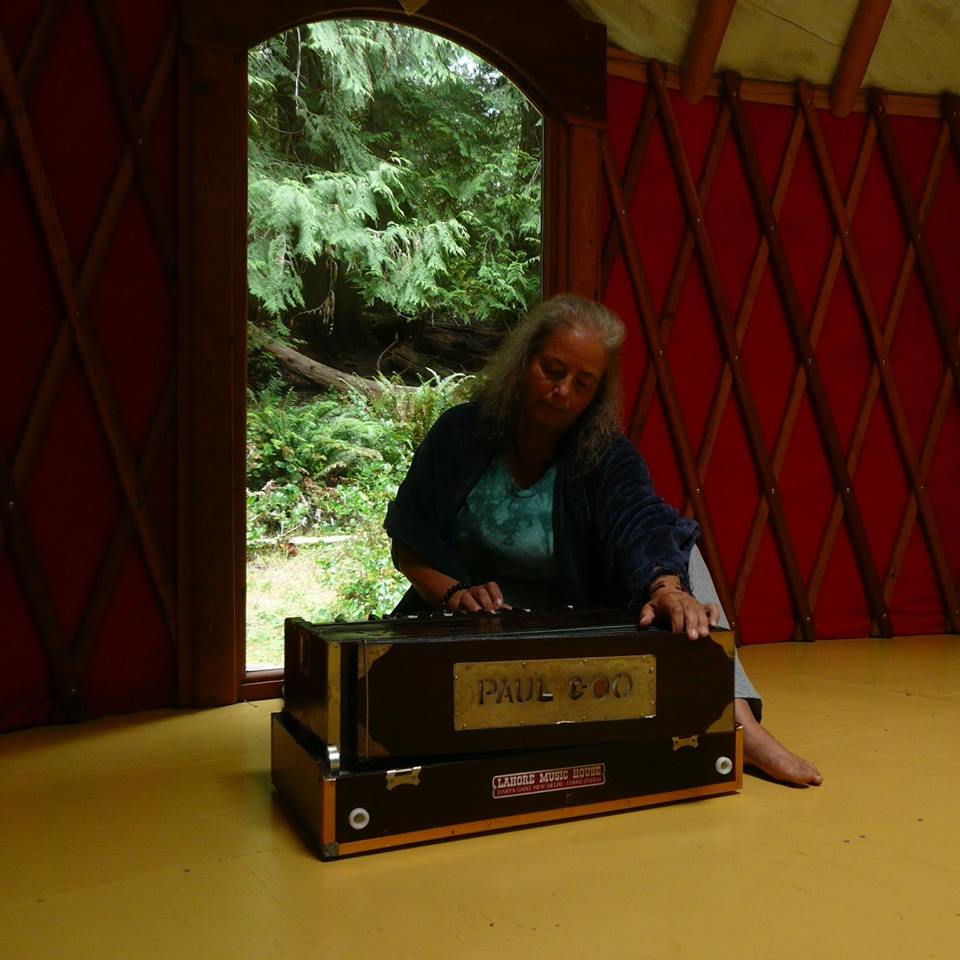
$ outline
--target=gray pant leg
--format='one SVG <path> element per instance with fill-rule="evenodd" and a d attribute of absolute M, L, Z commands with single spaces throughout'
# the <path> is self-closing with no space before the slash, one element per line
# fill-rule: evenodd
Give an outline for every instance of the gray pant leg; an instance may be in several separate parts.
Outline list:
<path fill-rule="evenodd" d="M 688 572 L 694 596 L 702 603 L 715 603 L 720 611 L 720 626 L 725 629 L 729 629 L 729 622 L 724 611 L 708 568 L 698 547 L 694 546 L 689 563 Z M 746 699 L 759 722 L 762 710 L 762 700 L 740 663 L 739 657 L 735 652 L 734 665 L 735 678 L 734 691 L 736 699 Z"/>

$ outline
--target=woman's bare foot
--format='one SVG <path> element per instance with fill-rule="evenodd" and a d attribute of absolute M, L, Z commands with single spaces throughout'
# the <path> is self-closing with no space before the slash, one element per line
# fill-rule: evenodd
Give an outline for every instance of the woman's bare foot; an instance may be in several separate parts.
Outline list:
<path fill-rule="evenodd" d="M 798 786 L 819 786 L 822 782 L 822 777 L 814 764 L 789 751 L 772 736 L 754 717 L 746 700 L 739 699 L 735 700 L 735 719 L 743 726 L 744 744 L 744 765 L 753 765 L 775 780 Z"/>

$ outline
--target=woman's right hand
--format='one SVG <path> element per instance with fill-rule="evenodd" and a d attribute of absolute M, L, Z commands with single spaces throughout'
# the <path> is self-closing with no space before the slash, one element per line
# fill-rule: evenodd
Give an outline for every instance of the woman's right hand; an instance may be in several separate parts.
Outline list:
<path fill-rule="evenodd" d="M 446 610 L 453 612 L 457 611 L 471 613 L 481 612 L 496 613 L 502 610 L 512 610 L 511 606 L 505 602 L 502 592 L 496 582 L 492 581 L 483 584 L 472 585 L 451 595 L 446 604 Z"/>

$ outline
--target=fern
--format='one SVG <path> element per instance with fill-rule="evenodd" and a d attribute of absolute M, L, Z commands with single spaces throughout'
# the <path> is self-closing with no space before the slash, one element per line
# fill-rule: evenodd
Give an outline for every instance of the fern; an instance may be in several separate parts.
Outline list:
<path fill-rule="evenodd" d="M 471 378 L 458 375 L 442 378 L 434 374 L 413 391 L 386 390 L 378 399 L 354 393 L 345 400 L 342 394 L 302 403 L 293 392 L 274 382 L 248 398 L 247 483 L 248 539 L 260 539 L 289 536 L 330 526 L 349 529 L 356 523 L 369 523 L 371 517 L 382 516 L 408 466 L 413 452 L 442 411 L 463 399 Z"/>

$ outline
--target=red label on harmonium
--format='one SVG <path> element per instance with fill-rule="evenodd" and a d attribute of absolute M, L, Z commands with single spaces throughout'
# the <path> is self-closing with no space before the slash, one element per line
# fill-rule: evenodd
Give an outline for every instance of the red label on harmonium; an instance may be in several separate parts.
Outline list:
<path fill-rule="evenodd" d="M 506 774 L 494 776 L 492 780 L 492 795 L 494 799 L 574 789 L 601 785 L 605 783 L 605 764 L 601 763 Z"/>

